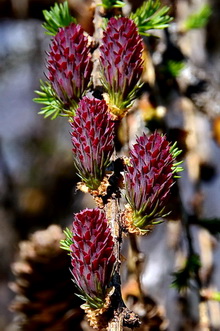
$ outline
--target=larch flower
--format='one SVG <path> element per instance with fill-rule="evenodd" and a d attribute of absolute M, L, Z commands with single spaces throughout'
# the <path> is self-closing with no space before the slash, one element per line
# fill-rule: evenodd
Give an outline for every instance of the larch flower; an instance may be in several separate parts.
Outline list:
<path fill-rule="evenodd" d="M 114 269 L 116 259 L 114 253 L 114 244 L 112 234 L 104 212 L 98 208 L 94 209 L 86 209 L 79 213 L 75 214 L 71 232 L 73 237 L 68 236 L 72 243 L 69 247 L 71 258 L 73 280 L 80 292 L 82 299 L 85 300 L 89 307 L 97 309 L 103 307 L 107 295 L 109 290 L 109 285 Z"/>
<path fill-rule="evenodd" d="M 164 210 L 170 193 L 171 187 L 174 184 L 173 173 L 182 170 L 182 168 L 176 166 L 182 162 L 176 163 L 175 157 L 181 153 L 175 146 L 170 146 L 170 145 L 165 136 L 155 132 L 148 137 L 145 133 L 135 141 L 136 143 L 130 153 L 130 165 L 126 166 L 125 178 L 126 196 L 132 214 L 131 221 L 132 225 L 144 231 L 150 229 L 154 223 L 156 218 L 164 217 Z"/>
<path fill-rule="evenodd" d="M 47 64 L 48 73 L 47 77 L 51 84 L 54 91 L 65 107 L 75 109 L 84 92 L 87 88 L 89 83 L 92 69 L 92 64 L 89 46 L 88 45 L 88 40 L 81 26 L 73 23 L 66 27 L 60 28 L 58 32 L 53 39 L 48 53 Z"/>
<path fill-rule="evenodd" d="M 111 18 L 108 23 L 107 27 L 103 34 L 102 44 L 100 47 L 100 60 L 102 72 L 102 81 L 108 95 L 109 101 L 109 106 L 112 113 L 116 115 L 123 115 L 126 109 L 130 107 L 132 102 L 135 97 L 135 93 L 140 84 L 140 78 L 143 70 L 142 63 L 143 65 L 142 57 L 143 47 L 142 38 L 139 36 L 137 27 L 131 19 L 124 17 L 119 18 Z"/>
<path fill-rule="evenodd" d="M 80 102 L 74 120 L 71 124 L 72 129 L 71 136 L 73 148 L 74 163 L 79 175 L 88 188 L 95 190 L 98 188 L 105 175 L 106 168 L 110 162 L 110 158 L 114 149 L 114 123 L 111 119 L 110 115 L 107 111 L 106 101 L 93 98 L 84 97 Z"/>

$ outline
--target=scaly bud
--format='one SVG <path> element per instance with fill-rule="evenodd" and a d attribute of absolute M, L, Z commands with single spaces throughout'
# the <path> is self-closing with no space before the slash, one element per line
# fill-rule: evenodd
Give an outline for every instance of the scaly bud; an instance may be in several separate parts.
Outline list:
<path fill-rule="evenodd" d="M 148 137 L 144 134 L 136 140 L 137 143 L 135 144 L 130 152 L 130 164 L 126 168 L 125 178 L 126 192 L 126 198 L 129 204 L 131 215 L 130 222 L 132 226 L 138 228 L 142 231 L 149 230 L 155 222 L 155 219 L 165 216 L 164 211 L 170 192 L 171 187 L 174 183 L 173 176 L 174 172 L 181 171 L 181 167 L 175 167 L 180 163 L 175 163 L 175 157 L 180 153 L 177 149 L 173 150 L 166 138 L 166 137 L 156 132 Z"/>
<path fill-rule="evenodd" d="M 69 27 L 60 28 L 58 32 L 52 41 L 48 55 L 47 66 L 49 72 L 47 78 L 50 81 L 55 92 L 66 108 L 71 108 L 75 109 L 85 90 L 87 89 L 90 79 L 92 68 L 91 56 L 89 52 L 88 39 L 85 35 L 81 26 L 73 23 L 68 26 Z"/>
<path fill-rule="evenodd" d="M 111 119 L 110 115 L 107 111 L 106 101 L 93 98 L 84 97 L 80 102 L 74 120 L 71 124 L 72 130 L 71 134 L 73 147 L 74 159 L 74 163 L 82 180 L 90 189 L 95 190 L 98 188 L 105 175 L 105 171 L 110 161 L 110 158 L 114 149 L 114 123 Z"/>
<path fill-rule="evenodd" d="M 80 292 L 82 300 L 85 300 L 89 307 L 96 309 L 103 307 L 104 306 L 109 289 L 109 285 L 114 269 L 116 259 L 113 251 L 114 247 L 113 237 L 104 212 L 97 208 L 95 209 L 86 209 L 79 213 L 75 214 L 72 230 L 72 234 L 70 250 L 73 280 Z"/>
<path fill-rule="evenodd" d="M 100 48 L 100 59 L 102 70 L 102 81 L 108 95 L 108 99 L 110 111 L 117 116 L 123 116 L 127 108 L 131 106 L 132 102 L 135 97 L 135 93 L 140 84 L 140 78 L 143 70 L 142 63 L 143 63 L 142 59 L 143 45 L 142 40 L 138 33 L 137 27 L 133 21 L 128 18 L 123 17 L 119 18 L 111 18 L 108 23 L 107 28 L 103 34 L 102 44 Z"/>

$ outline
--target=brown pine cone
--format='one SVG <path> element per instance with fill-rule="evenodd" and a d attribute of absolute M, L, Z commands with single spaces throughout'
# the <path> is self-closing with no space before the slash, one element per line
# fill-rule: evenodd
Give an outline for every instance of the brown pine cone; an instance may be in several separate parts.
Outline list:
<path fill-rule="evenodd" d="M 60 249 L 60 240 L 64 238 L 61 228 L 56 225 L 51 225 L 47 230 L 35 232 L 28 241 L 22 241 L 19 245 L 19 253 L 17 261 L 12 266 L 12 270 L 16 278 L 14 282 L 10 285 L 11 289 L 16 293 L 15 299 L 11 304 L 10 309 L 16 313 L 16 323 L 18 323 L 22 331 L 55 331 L 82 330 L 80 323 L 84 317 L 84 313 L 79 307 L 82 302 L 74 295 L 75 289 L 71 280 L 70 265 L 70 259 L 66 251 Z"/>

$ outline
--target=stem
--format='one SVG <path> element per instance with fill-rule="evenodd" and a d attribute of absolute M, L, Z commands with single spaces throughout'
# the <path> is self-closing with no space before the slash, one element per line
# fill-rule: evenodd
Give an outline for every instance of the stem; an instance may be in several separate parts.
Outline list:
<path fill-rule="evenodd" d="M 193 255 L 195 255 L 195 251 L 193 246 L 193 242 L 190 229 L 189 216 L 184 209 L 182 212 L 182 218 L 186 233 L 186 237 L 188 245 L 188 255 L 189 257 Z M 200 277 L 198 272 L 195 272 L 195 280 L 197 284 L 198 288 L 198 294 L 201 302 L 201 300 L 202 300 L 200 292 L 202 286 Z"/>
<path fill-rule="evenodd" d="M 141 266 L 141 265 L 143 262 L 143 255 L 139 249 L 137 241 L 137 238 L 135 234 L 129 233 L 130 245 L 131 245 L 132 259 L 131 261 L 132 265 L 132 269 L 134 272 L 135 276 L 138 286 L 141 301 L 143 302 L 143 295 L 140 278 L 142 269 Z"/>
<path fill-rule="evenodd" d="M 115 245 L 115 254 L 117 262 L 116 271 L 117 272 L 119 272 L 121 262 L 120 259 L 120 253 L 122 238 L 122 233 L 120 225 L 120 215 L 119 200 L 117 199 L 112 199 L 105 207 L 107 219 L 109 220 L 111 229 L 112 229 L 112 234 L 114 239 Z"/>
<path fill-rule="evenodd" d="M 109 322 L 108 326 L 107 331 L 118 331 L 123 330 L 123 316 L 121 315 L 119 315 L 118 318 L 111 319 L 113 320 Z"/>
<path fill-rule="evenodd" d="M 130 133 L 128 121 L 128 116 L 125 116 L 122 120 L 122 125 L 124 137 L 124 144 L 123 149 L 126 156 L 129 154 L 129 149 L 130 145 L 129 147 L 130 139 Z"/>

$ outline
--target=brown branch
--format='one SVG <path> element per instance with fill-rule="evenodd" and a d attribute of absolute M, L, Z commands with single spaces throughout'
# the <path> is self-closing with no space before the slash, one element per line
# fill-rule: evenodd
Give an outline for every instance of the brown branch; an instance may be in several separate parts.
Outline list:
<path fill-rule="evenodd" d="M 117 310 L 113 319 L 109 322 L 108 326 L 107 331 L 119 331 L 123 330 L 123 326 L 127 327 L 132 329 L 140 326 L 140 322 L 139 318 L 136 314 L 125 307 L 122 308 Z"/>
<path fill-rule="evenodd" d="M 130 233 L 129 235 L 131 251 L 132 257 L 130 262 L 131 264 L 131 268 L 134 274 L 135 274 L 136 282 L 137 282 L 140 295 L 140 300 L 141 298 L 142 302 L 144 301 L 142 289 L 140 279 L 141 274 L 142 270 L 142 266 L 144 259 L 143 253 L 141 253 L 138 246 L 136 234 Z"/>
<path fill-rule="evenodd" d="M 120 258 L 120 254 L 122 239 L 122 229 L 120 223 L 121 213 L 119 204 L 119 200 L 116 194 L 113 193 L 112 197 L 108 200 L 105 206 L 105 212 L 111 228 L 115 244 L 114 249 L 117 263 L 116 261 L 115 273 L 112 280 L 112 285 L 115 289 L 113 294 L 111 297 L 111 307 L 109 312 L 110 320 L 108 323 L 107 331 L 122 331 L 124 325 L 132 328 L 136 327 L 140 325 L 140 321 L 138 316 L 128 309 L 123 301 L 121 294 L 121 285 L 120 276 L 119 272 L 121 263 Z M 96 5 L 100 4 L 100 0 L 94 0 L 93 4 L 94 8 L 94 33 L 93 37 L 96 45 L 100 45 L 103 33 L 102 26 L 103 21 L 102 17 L 105 13 L 100 13 L 101 7 Z M 99 48 L 98 50 L 98 46 L 93 53 L 93 59 L 94 63 L 92 77 L 93 75 L 93 86 L 96 90 L 102 85 L 100 79 Z"/>
<path fill-rule="evenodd" d="M 110 331 L 116 331 L 123 330 L 123 318 L 124 318 L 122 314 L 117 317 L 119 318 L 113 318 L 112 321 L 109 322 L 107 330 Z"/>
<path fill-rule="evenodd" d="M 120 286 L 120 280 L 119 271 L 121 262 L 120 261 L 120 253 L 121 237 L 121 233 L 119 221 L 119 203 L 117 199 L 112 199 L 106 204 L 105 208 L 107 219 L 109 220 L 115 244 L 114 248 L 115 252 L 116 260 L 116 268 L 115 273 L 117 273 L 119 280 L 114 284 L 115 288 L 114 297 L 112 301 L 114 301 L 113 305 L 113 311 L 111 315 L 113 318 L 109 321 L 107 330 L 115 330 L 119 331 L 123 330 L 123 322 L 124 316 L 116 313 L 119 305 L 124 305 L 121 297 Z M 93 4 L 95 7 L 94 14 L 94 18 L 93 22 L 95 31 L 93 36 L 96 43 L 100 44 L 102 36 L 102 18 L 100 14 L 100 6 L 96 6 L 101 2 L 98 0 L 94 0 Z M 93 54 L 93 59 L 94 63 L 92 77 L 93 75 L 93 83 L 94 89 L 101 85 L 100 80 L 100 75 L 99 52 L 98 47 Z"/>

